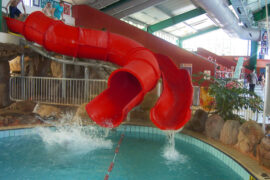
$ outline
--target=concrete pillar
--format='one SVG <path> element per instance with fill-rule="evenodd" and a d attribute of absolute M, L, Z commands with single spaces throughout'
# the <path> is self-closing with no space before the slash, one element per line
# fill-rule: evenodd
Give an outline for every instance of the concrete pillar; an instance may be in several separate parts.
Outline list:
<path fill-rule="evenodd" d="M 177 41 L 178 46 L 181 48 L 183 48 L 183 41 L 180 37 Z"/>
<path fill-rule="evenodd" d="M 24 61 L 24 54 L 22 54 L 20 58 L 21 74 L 21 76 L 25 76 L 25 72 L 24 65 L 25 64 Z"/>
<path fill-rule="evenodd" d="M 259 42 L 253 41 L 251 41 L 251 51 L 250 56 L 249 67 L 247 67 L 251 70 L 255 69 L 256 68 L 257 60 L 258 43 Z"/>
<path fill-rule="evenodd" d="M 2 14 L 2 0 L 0 0 L 0 32 L 2 32 L 3 19 Z"/>
<path fill-rule="evenodd" d="M 88 82 L 89 76 L 89 67 L 85 66 L 84 69 L 84 77 L 85 81 L 84 88 L 84 101 L 87 102 L 89 97 L 89 80 Z"/>
<path fill-rule="evenodd" d="M 9 98 L 9 85 L 10 71 L 9 62 L 7 61 L 0 61 L 0 108 L 6 107 L 6 106 L 10 105 L 11 102 Z"/>
<path fill-rule="evenodd" d="M 24 78 L 25 74 L 25 70 L 24 72 L 25 68 L 24 70 L 25 65 L 24 60 L 24 54 L 22 54 L 20 59 L 21 73 L 21 78 L 22 76 L 21 81 L 21 94 L 22 92 L 21 96 L 24 101 L 26 97 L 25 94 L 26 94 L 25 89 L 25 76 Z"/>
<path fill-rule="evenodd" d="M 63 63 L 62 66 L 62 78 L 64 78 L 64 80 L 62 80 L 62 97 L 65 98 L 66 96 L 66 78 L 65 80 L 66 76 L 66 64 Z"/>

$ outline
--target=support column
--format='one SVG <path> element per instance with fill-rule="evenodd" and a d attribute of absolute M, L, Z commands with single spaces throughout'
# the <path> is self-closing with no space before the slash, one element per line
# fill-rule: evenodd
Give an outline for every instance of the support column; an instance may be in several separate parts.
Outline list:
<path fill-rule="evenodd" d="M 66 98 L 66 64 L 63 63 L 62 66 L 62 79 L 63 77 L 62 84 L 62 98 Z"/>
<path fill-rule="evenodd" d="M 87 102 L 89 101 L 88 97 L 89 99 L 89 80 L 88 82 L 89 78 L 89 67 L 85 66 L 84 69 L 84 77 L 85 81 L 84 94 L 84 101 Z"/>
<path fill-rule="evenodd" d="M 151 34 L 153 33 L 150 28 L 150 26 L 148 26 L 145 28 L 145 32 L 146 31 Z"/>
<path fill-rule="evenodd" d="M 9 87 L 10 71 L 9 62 L 7 61 L 1 61 L 0 59 L 0 108 L 3 108 L 9 105 L 10 105 L 11 102 L 9 96 Z"/>
<path fill-rule="evenodd" d="M 25 76 L 24 65 L 24 53 L 23 53 L 20 58 L 20 62 L 21 72 L 21 76 Z"/>
<path fill-rule="evenodd" d="M 2 32 L 3 16 L 2 18 L 2 0 L 0 0 L 0 32 Z"/>
<path fill-rule="evenodd" d="M 251 51 L 250 56 L 249 67 L 247 67 L 251 70 L 256 69 L 257 59 L 258 43 L 257 41 L 251 41 Z"/>
<path fill-rule="evenodd" d="M 25 66 L 24 63 L 24 53 L 23 53 L 20 58 L 20 62 L 21 74 L 21 96 L 23 100 L 26 100 L 26 96 L 24 95 L 26 95 L 25 88 L 25 73 L 24 69 L 25 71 L 24 66 Z"/>
<path fill-rule="evenodd" d="M 180 37 L 177 41 L 177 45 L 181 48 L 183 48 L 183 39 L 182 41 Z"/>

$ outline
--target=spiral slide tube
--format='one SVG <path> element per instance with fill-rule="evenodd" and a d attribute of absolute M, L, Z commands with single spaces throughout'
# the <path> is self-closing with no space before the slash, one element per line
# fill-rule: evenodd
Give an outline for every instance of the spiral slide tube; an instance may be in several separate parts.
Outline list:
<path fill-rule="evenodd" d="M 160 66 L 170 66 L 161 68 L 165 72 L 162 72 L 164 86 L 162 95 L 156 105 L 151 112 L 152 121 L 161 129 L 170 129 L 175 130 L 184 124 L 188 118 L 189 110 L 191 99 L 189 95 L 186 96 L 184 90 L 189 90 L 191 88 L 181 87 L 187 85 L 192 88 L 189 77 L 184 71 L 182 73 L 175 70 L 170 73 L 170 67 L 176 68 L 172 61 L 167 57 L 160 55 L 156 55 L 135 41 L 130 39 L 113 33 L 77 27 L 68 26 L 60 21 L 56 21 L 47 17 L 41 12 L 35 12 L 27 17 L 25 22 L 18 21 L 10 18 L 6 18 L 7 25 L 11 31 L 22 34 L 27 40 L 35 42 L 43 46 L 46 50 L 74 57 L 96 59 L 111 62 L 123 67 L 111 73 L 108 82 L 108 88 L 93 100 L 87 104 L 86 109 L 91 119 L 101 126 L 113 128 L 119 126 L 126 116 L 129 111 L 143 100 L 145 94 L 149 91 L 154 88 L 157 82 L 160 77 Z M 182 89 L 182 96 L 175 92 Z M 174 110 L 181 110 L 181 112 L 174 112 Z M 176 78 L 180 81 L 170 80 Z M 181 114 L 180 118 L 175 117 Z M 185 103 L 181 105 L 175 103 Z M 178 106 L 183 108 L 174 108 Z M 183 84 L 182 80 L 186 81 Z M 176 85 L 175 83 L 181 83 Z"/>
<path fill-rule="evenodd" d="M 151 109 L 150 116 L 153 123 L 159 128 L 163 130 L 177 130 L 184 126 L 190 118 L 191 112 L 190 108 L 192 104 L 193 89 L 190 77 L 187 71 L 183 69 L 178 69 L 172 61 L 166 56 L 160 54 L 156 54 L 156 58 L 159 64 L 161 70 L 163 82 L 163 90 L 161 95 L 154 107 Z"/>

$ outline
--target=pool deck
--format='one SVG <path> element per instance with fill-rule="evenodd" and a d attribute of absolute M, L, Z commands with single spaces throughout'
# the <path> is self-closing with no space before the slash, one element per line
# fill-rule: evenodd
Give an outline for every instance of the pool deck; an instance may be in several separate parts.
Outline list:
<path fill-rule="evenodd" d="M 240 164 L 245 168 L 258 179 L 261 180 L 270 180 L 270 170 L 267 169 L 262 166 L 259 165 L 259 162 L 249 155 L 246 155 L 240 152 L 233 147 L 228 145 L 225 145 L 220 142 L 219 141 L 208 138 L 202 134 L 198 133 L 188 130 L 185 129 L 180 132 L 182 133 L 198 139 L 206 143 L 211 145 L 219 150 L 223 152 L 232 158 Z M 14 126 L 0 127 L 0 130 L 6 130 L 17 129 L 30 128 L 43 126 L 44 127 L 48 127 L 52 125 L 42 124 L 37 124 L 35 125 L 26 125 Z M 125 123 L 128 124 L 136 125 L 136 123 Z M 149 124 L 148 124 L 148 125 L 152 126 Z"/>
<path fill-rule="evenodd" d="M 223 144 L 220 142 L 219 141 L 208 138 L 202 134 L 191 131 L 184 129 L 184 130 L 180 132 L 190 136 L 198 139 L 204 142 L 209 144 L 223 152 L 232 158 L 240 164 L 245 168 L 258 179 L 261 180 L 270 180 L 270 170 L 268 170 L 262 166 L 260 166 L 258 161 L 257 161 L 252 157 L 251 156 L 246 154 L 246 155 L 238 151 L 238 150 L 231 146 Z"/>

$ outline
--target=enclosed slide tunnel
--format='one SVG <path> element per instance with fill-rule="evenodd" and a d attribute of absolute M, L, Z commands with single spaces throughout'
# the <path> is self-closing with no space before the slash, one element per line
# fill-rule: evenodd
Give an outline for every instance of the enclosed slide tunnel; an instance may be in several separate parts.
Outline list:
<path fill-rule="evenodd" d="M 154 88 L 161 75 L 163 79 L 163 92 L 157 103 L 151 110 L 151 119 L 158 128 L 165 130 L 176 130 L 182 127 L 190 118 L 190 108 L 192 101 L 192 86 L 190 77 L 187 71 L 178 69 L 169 58 L 163 55 L 156 54 L 145 48 L 140 44 L 128 38 L 113 33 L 77 27 L 67 26 L 60 21 L 56 21 L 47 17 L 42 12 L 33 12 L 24 23 L 10 18 L 6 18 L 7 24 L 11 31 L 22 34 L 27 40 L 35 42 L 41 45 L 47 50 L 74 57 L 97 59 L 114 63 L 123 67 L 115 71 L 110 75 L 108 83 L 108 88 L 87 105 L 86 109 L 91 119 L 101 126 L 111 128 L 120 125 L 130 110 L 141 102 L 147 92 Z"/>

